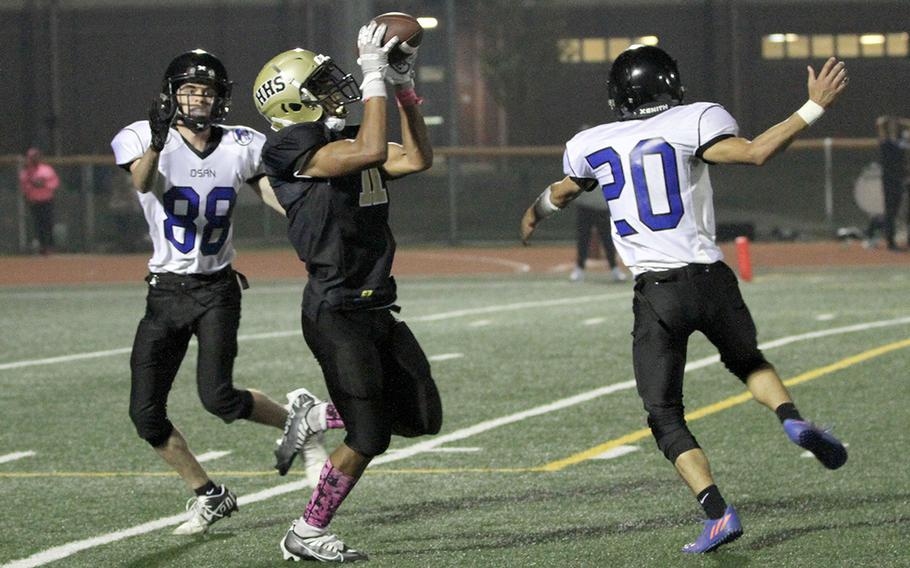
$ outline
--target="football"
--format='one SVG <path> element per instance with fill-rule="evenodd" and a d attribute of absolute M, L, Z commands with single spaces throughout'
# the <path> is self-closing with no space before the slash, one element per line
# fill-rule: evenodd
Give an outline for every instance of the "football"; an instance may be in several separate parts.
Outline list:
<path fill-rule="evenodd" d="M 387 42 L 393 37 L 397 35 L 401 41 L 389 54 L 389 62 L 392 64 L 399 63 L 408 56 L 398 47 L 402 44 L 406 44 L 411 47 L 416 47 L 420 45 L 423 33 L 423 29 L 415 17 L 405 13 L 399 12 L 389 12 L 377 16 L 372 20 L 380 24 L 384 24 L 388 27 L 382 42 Z"/>

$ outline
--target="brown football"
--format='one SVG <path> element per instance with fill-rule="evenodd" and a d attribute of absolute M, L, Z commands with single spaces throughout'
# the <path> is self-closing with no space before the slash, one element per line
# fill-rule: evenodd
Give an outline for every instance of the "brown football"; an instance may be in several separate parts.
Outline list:
<path fill-rule="evenodd" d="M 399 45 L 405 43 L 411 47 L 416 47 L 420 45 L 423 33 L 423 29 L 415 17 L 405 13 L 399 12 L 390 12 L 376 16 L 373 20 L 380 24 L 385 24 L 387 28 L 383 41 L 386 42 L 395 36 L 399 37 L 400 41 Z M 393 64 L 402 61 L 407 55 L 396 46 L 389 54 L 389 62 Z"/>

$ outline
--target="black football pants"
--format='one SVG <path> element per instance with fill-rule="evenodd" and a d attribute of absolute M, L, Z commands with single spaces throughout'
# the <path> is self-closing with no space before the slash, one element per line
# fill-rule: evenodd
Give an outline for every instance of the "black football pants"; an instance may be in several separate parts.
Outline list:
<path fill-rule="evenodd" d="M 167 416 L 167 399 L 191 337 L 195 334 L 198 340 L 197 383 L 198 394 L 206 410 L 228 422 L 249 417 L 254 402 L 249 391 L 234 389 L 232 376 L 233 365 L 237 352 L 237 333 L 240 319 L 241 291 L 234 272 L 229 268 L 210 276 L 184 276 L 172 274 L 148 275 L 149 286 L 146 312 L 137 329 L 131 357 L 131 374 L 130 415 L 139 435 L 155 447 L 164 444 L 174 428 Z"/>
<path fill-rule="evenodd" d="M 683 399 L 683 381 L 688 339 L 693 332 L 700 331 L 717 347 L 723 364 L 743 382 L 755 371 L 769 366 L 757 345 L 756 327 L 740 293 L 736 276 L 723 261 L 712 264 L 692 264 L 672 270 L 645 273 L 635 278 L 633 362 L 637 388 L 648 414 L 648 422 L 659 447 L 672 463 L 683 452 L 700 447 L 685 425 Z"/>
<path fill-rule="evenodd" d="M 405 323 L 396 319 L 389 308 L 352 311 L 336 311 L 321 306 L 315 320 L 302 314 L 302 327 L 305 340 L 321 366 L 331 399 L 345 423 L 346 435 L 345 444 L 363 456 L 374 457 L 386 451 L 392 434 L 408 437 L 439 433 L 442 421 L 442 405 L 426 356 L 413 334 Z"/>

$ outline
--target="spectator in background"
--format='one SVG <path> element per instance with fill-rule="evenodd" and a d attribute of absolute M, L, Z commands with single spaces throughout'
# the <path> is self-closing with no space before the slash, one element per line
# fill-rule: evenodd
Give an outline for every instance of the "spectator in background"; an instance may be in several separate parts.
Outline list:
<path fill-rule="evenodd" d="M 28 149 L 25 158 L 24 166 L 19 170 L 19 180 L 20 188 L 29 206 L 33 220 L 35 232 L 39 243 L 39 250 L 42 255 L 46 255 L 53 251 L 53 229 L 54 225 L 53 206 L 54 194 L 59 185 L 59 179 L 54 169 L 48 164 L 42 161 L 42 155 L 40 150 L 34 147 Z"/>
<path fill-rule="evenodd" d="M 570 275 L 570 281 L 579 282 L 584 279 L 586 262 L 588 255 L 592 228 L 596 228 L 603 246 L 604 254 L 612 274 L 613 281 L 627 281 L 627 274 L 616 264 L 616 251 L 612 239 L 609 207 L 601 191 L 592 191 L 583 193 L 575 200 L 576 208 L 576 240 L 577 250 L 576 265 Z"/>
<path fill-rule="evenodd" d="M 884 216 L 884 232 L 888 250 L 900 250 L 895 241 L 895 232 L 896 219 L 904 191 L 907 171 L 905 160 L 908 143 L 906 139 L 902 134 L 905 129 L 910 128 L 910 120 L 891 116 L 880 116 L 876 122 L 880 152 L 885 209 Z"/>

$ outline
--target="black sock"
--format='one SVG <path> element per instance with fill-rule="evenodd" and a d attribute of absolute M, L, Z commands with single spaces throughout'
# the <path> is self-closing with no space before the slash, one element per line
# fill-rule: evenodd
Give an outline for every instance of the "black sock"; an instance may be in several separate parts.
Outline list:
<path fill-rule="evenodd" d="M 781 403 L 776 409 L 775 412 L 781 423 L 788 419 L 803 420 L 798 410 L 792 402 Z"/>
<path fill-rule="evenodd" d="M 703 508 L 706 515 L 709 519 L 719 519 L 724 515 L 727 505 L 719 490 L 716 485 L 711 485 L 702 491 L 697 495 L 697 499 Z"/>
<path fill-rule="evenodd" d="M 194 491 L 197 496 L 202 496 L 214 491 L 218 488 L 216 486 L 210 479 L 206 484 L 200 487 L 195 489 Z"/>

